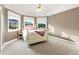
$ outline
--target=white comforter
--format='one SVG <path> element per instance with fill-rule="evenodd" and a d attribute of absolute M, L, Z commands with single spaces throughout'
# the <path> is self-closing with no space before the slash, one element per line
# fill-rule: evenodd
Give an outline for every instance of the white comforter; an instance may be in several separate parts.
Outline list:
<path fill-rule="evenodd" d="M 44 36 L 42 36 L 35 32 L 36 31 L 45 31 L 43 30 L 28 30 L 30 31 L 24 30 L 23 33 L 24 37 L 24 41 L 25 41 L 29 44 L 33 44 L 39 42 L 48 40 L 47 39 L 47 32 L 46 30 Z"/>

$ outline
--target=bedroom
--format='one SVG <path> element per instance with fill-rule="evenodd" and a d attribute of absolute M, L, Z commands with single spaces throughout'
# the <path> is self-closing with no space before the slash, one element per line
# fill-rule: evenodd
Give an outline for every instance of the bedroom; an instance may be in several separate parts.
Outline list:
<path fill-rule="evenodd" d="M 78 17 L 79 11 L 79 5 L 77 4 L 36 4 L 38 5 L 34 4 L 10 4 L 12 5 L 8 4 L 4 4 L 0 6 L 2 6 L 2 13 L 3 17 L 2 19 L 4 23 L 3 28 L 2 26 L 3 32 L 3 37 L 1 43 L 2 47 L 1 48 L 3 52 L 2 54 L 28 54 L 26 55 L 31 54 L 79 54 L 79 52 L 76 51 L 79 49 L 79 48 L 77 48 L 79 45 L 78 46 L 79 36 L 79 27 L 78 29 L 79 23 L 78 25 L 79 21 L 79 15 Z M 31 44 L 35 44 L 36 45 L 31 46 L 29 45 Z M 36 44 L 37 42 L 39 44 Z M 43 42 L 44 41 L 46 42 Z"/>

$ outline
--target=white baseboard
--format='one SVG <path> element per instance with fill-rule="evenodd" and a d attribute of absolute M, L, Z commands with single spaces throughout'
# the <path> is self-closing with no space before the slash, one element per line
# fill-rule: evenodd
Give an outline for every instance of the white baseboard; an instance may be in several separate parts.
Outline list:
<path fill-rule="evenodd" d="M 5 42 L 1 48 L 1 52 L 5 46 L 17 40 L 17 38 L 12 40 L 11 40 L 7 42 Z"/>

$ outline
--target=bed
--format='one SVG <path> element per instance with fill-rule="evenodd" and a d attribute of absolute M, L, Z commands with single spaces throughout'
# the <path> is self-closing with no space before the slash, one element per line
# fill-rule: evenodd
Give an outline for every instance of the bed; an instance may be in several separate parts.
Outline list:
<path fill-rule="evenodd" d="M 27 41 L 29 45 L 37 43 L 42 42 L 47 40 L 47 31 L 45 30 L 29 30 L 28 32 Z"/>

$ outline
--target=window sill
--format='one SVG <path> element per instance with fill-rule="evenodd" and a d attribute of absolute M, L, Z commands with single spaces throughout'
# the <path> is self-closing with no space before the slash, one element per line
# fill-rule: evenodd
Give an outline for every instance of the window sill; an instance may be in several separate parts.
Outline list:
<path fill-rule="evenodd" d="M 15 32 L 21 30 L 19 29 L 13 29 L 15 30 L 9 29 L 8 32 Z"/>

